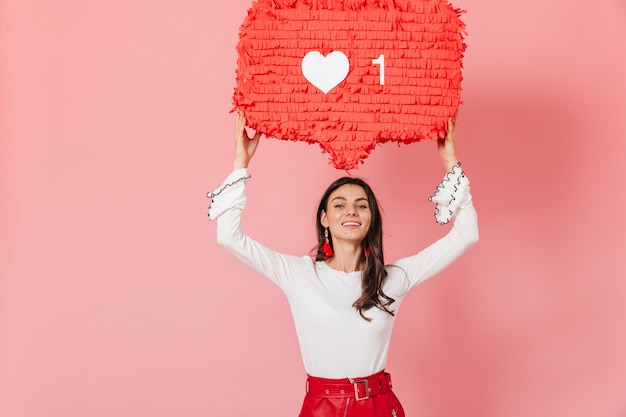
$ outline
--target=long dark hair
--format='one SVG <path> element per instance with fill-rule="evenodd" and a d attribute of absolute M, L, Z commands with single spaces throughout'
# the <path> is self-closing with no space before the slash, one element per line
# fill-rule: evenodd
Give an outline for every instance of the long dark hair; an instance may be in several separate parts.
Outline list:
<path fill-rule="evenodd" d="M 371 213 L 371 223 L 367 234 L 363 242 L 363 263 L 361 285 L 362 290 L 361 297 L 356 300 L 353 305 L 364 320 L 371 321 L 371 318 L 365 317 L 364 312 L 374 306 L 394 316 L 394 312 L 388 308 L 395 300 L 383 293 L 382 286 L 387 274 L 385 267 L 382 240 L 382 221 L 381 214 L 377 200 L 370 186 L 360 178 L 342 177 L 331 184 L 321 198 L 316 215 L 316 226 L 318 242 L 317 251 L 315 257 L 316 261 L 323 261 L 326 255 L 321 250 L 325 240 L 325 228 L 321 223 L 321 212 L 327 210 L 328 201 L 331 194 L 340 187 L 348 184 L 362 187 L 367 196 Z M 332 248 L 332 240 L 329 236 L 330 243 Z"/>

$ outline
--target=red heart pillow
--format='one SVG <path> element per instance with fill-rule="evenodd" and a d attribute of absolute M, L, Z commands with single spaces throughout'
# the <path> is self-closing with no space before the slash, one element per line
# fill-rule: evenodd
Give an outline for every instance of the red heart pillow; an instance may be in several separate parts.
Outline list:
<path fill-rule="evenodd" d="M 233 99 L 235 106 L 244 113 L 251 127 L 271 137 L 317 143 L 330 154 L 334 167 L 347 170 L 356 168 L 377 144 L 392 141 L 404 143 L 436 139 L 445 135 L 448 117 L 454 117 L 460 103 L 462 57 L 465 49 L 464 24 L 459 18 L 461 11 L 442 0 L 260 0 L 253 4 L 240 30 L 240 40 L 238 44 L 237 83 Z"/>

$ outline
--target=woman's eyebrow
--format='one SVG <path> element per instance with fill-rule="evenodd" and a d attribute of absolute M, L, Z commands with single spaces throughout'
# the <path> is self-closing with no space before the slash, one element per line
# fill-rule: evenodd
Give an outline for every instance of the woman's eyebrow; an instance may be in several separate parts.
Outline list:
<path fill-rule="evenodd" d="M 341 196 L 336 196 L 338 197 L 334 197 L 331 201 L 337 200 L 338 199 L 346 201 L 348 200 L 345 197 Z"/>
<path fill-rule="evenodd" d="M 340 200 L 347 201 L 347 198 L 346 198 L 342 196 L 337 196 L 332 199 L 331 202 L 336 200 Z M 358 198 L 357 198 L 353 201 L 365 201 L 369 202 L 369 200 L 365 197 L 360 197 Z"/>

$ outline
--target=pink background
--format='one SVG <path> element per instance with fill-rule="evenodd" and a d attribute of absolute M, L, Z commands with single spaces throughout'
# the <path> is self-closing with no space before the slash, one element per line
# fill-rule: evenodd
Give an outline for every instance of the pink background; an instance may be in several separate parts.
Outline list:
<path fill-rule="evenodd" d="M 237 31 L 250 1 L 211 2 L 195 0 L 61 0 L 57 1 L 3 0 L 0 4 L 0 415 L 9 417 L 212 416 L 297 416 L 304 391 L 304 373 L 287 304 L 278 289 L 238 263 L 215 244 L 215 224 L 207 221 L 205 192 L 219 185 L 231 168 L 233 120 L 231 111 Z M 393 338 L 389 363 L 397 393 L 410 416 L 449 417 L 620 417 L 626 415 L 626 197 L 622 165 L 626 151 L 626 4 L 622 1 L 462 1 L 469 32 L 462 109 L 459 118 L 459 155 L 472 182 L 481 228 L 481 242 L 456 264 L 411 294 L 401 310 Z M 340 175 L 314 145 L 264 140 L 253 163 L 245 225 L 247 232 L 277 250 L 303 255 L 314 245 L 313 207 L 328 182 Z M 435 224 L 428 198 L 443 173 L 433 143 L 379 147 L 356 174 L 370 180 L 385 208 L 387 253 L 390 260 L 419 250 L 447 230 Z"/>

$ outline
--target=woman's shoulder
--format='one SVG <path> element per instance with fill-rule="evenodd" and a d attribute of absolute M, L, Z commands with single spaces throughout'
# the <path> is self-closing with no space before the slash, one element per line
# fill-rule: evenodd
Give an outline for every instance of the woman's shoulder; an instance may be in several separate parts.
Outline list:
<path fill-rule="evenodd" d="M 385 269 L 388 272 L 383 285 L 383 291 L 394 298 L 401 297 L 407 293 L 410 287 L 410 281 L 408 273 L 404 268 L 394 262 L 395 263 L 386 264 Z"/>

